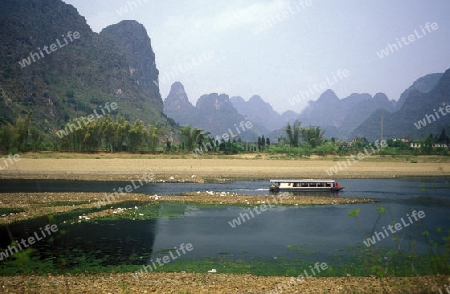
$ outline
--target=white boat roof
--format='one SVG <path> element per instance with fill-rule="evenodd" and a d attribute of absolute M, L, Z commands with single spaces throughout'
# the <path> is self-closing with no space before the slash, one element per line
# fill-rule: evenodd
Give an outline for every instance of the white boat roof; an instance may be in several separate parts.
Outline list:
<path fill-rule="evenodd" d="M 273 179 L 269 181 L 272 182 L 288 182 L 292 183 L 307 182 L 335 182 L 335 180 L 329 179 Z"/>

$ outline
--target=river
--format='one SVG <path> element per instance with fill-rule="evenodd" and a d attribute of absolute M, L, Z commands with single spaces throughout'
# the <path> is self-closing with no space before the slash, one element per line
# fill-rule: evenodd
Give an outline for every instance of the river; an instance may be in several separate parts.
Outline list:
<path fill-rule="evenodd" d="M 288 206 L 273 207 L 256 213 L 254 207 L 185 205 L 165 203 L 158 206 L 160 217 L 150 220 L 137 220 L 125 219 L 84 221 L 80 223 L 68 221 L 77 217 L 77 212 L 55 217 L 60 233 L 49 242 L 37 242 L 33 246 L 39 253 L 42 260 L 52 260 L 64 257 L 67 261 L 66 267 L 76 266 L 88 256 L 91 263 L 100 266 L 126 264 L 145 264 L 150 258 L 154 258 L 181 244 L 191 243 L 194 249 L 179 259 L 199 259 L 213 257 L 248 260 L 261 258 L 268 259 L 308 259 L 315 262 L 345 258 L 344 248 L 363 246 L 363 241 L 377 231 L 379 238 L 371 247 L 382 246 L 394 248 L 399 245 L 406 249 L 414 241 L 419 252 L 426 251 L 430 239 L 442 244 L 439 236 L 433 233 L 438 227 L 443 231 L 450 230 L 449 206 L 450 200 L 449 185 L 445 178 L 400 178 L 396 179 L 343 179 L 338 182 L 346 188 L 336 196 L 329 193 L 329 197 L 357 197 L 378 199 L 379 203 L 348 205 Z M 256 180 L 252 181 L 234 181 L 223 183 L 151 183 L 132 192 L 154 195 L 173 195 L 178 193 L 200 191 L 233 192 L 244 194 L 269 195 L 268 181 Z M 0 180 L 1 192 L 111 192 L 113 188 L 130 184 L 126 182 L 100 182 L 37 180 Z M 9 229 L 15 239 L 26 238 L 49 222 L 46 217 L 9 225 Z M 10 243 L 6 227 L 2 226 L 0 230 L 0 248 L 5 249 Z M 401 228 L 396 235 L 402 239 L 399 244 L 387 228 L 399 222 Z M 347 214 L 356 208 L 361 209 L 357 219 Z M 422 212 L 422 218 L 412 217 L 412 211 Z M 378 219 L 380 205 L 386 212 Z M 427 236 L 423 235 L 424 230 L 431 233 Z M 234 220 L 240 219 L 240 224 Z M 362 227 L 362 233 L 358 221 Z"/>

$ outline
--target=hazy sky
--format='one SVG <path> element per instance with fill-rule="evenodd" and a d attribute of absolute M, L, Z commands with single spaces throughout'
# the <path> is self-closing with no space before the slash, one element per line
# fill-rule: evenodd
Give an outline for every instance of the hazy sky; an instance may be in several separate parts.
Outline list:
<path fill-rule="evenodd" d="M 160 88 L 163 99 L 167 97 L 171 84 L 176 81 L 181 81 L 193 105 L 201 95 L 214 92 L 243 97 L 246 101 L 255 93 L 272 104 L 275 110 L 281 112 L 289 109 L 300 112 L 310 99 L 315 101 L 325 89 L 332 88 L 341 99 L 353 93 L 368 93 L 372 95 L 382 91 L 391 99 L 398 99 L 401 93 L 418 78 L 429 73 L 444 72 L 450 65 L 450 0 L 427 1 L 421 0 L 372 1 L 354 0 L 337 1 L 327 0 L 225 0 L 133 0 L 63 0 L 75 7 L 95 32 L 100 32 L 104 27 L 127 19 L 136 20 L 144 25 L 150 37 L 160 75 Z M 389 55 L 379 56 L 390 43 Z M 126 7 L 128 11 L 120 10 Z M 297 102 L 292 99 L 297 96 Z"/>

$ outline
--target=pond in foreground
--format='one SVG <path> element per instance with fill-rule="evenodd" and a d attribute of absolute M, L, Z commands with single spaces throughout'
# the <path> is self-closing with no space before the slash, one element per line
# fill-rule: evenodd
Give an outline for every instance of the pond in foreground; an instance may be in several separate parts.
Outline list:
<path fill-rule="evenodd" d="M 376 250 L 386 247 L 392 251 L 399 245 L 409 252 L 417 251 L 424 254 L 429 248 L 429 241 L 433 240 L 439 244 L 438 249 L 443 248 L 442 236 L 449 236 L 450 224 L 448 205 L 450 201 L 449 188 L 444 178 L 418 179 L 399 179 L 341 180 L 340 184 L 347 187 L 340 197 L 358 197 L 379 199 L 380 203 L 368 204 L 308 206 L 278 206 L 262 211 L 254 207 L 185 205 L 164 202 L 151 208 L 160 216 L 151 220 L 123 219 L 78 220 L 80 212 L 54 216 L 51 222 L 58 225 L 59 231 L 53 237 L 33 244 L 33 260 L 46 265 L 49 271 L 82 270 L 101 271 L 110 266 L 141 266 L 164 256 L 170 256 L 172 263 L 165 265 L 166 269 L 191 270 L 188 261 L 201 261 L 206 266 L 210 265 L 205 260 L 213 258 L 220 262 L 215 264 L 231 265 L 237 260 L 247 262 L 262 262 L 262 266 L 284 262 L 288 263 L 298 261 L 310 264 L 325 262 L 330 265 L 346 262 L 357 252 L 368 252 L 371 247 Z M 239 181 L 219 185 L 188 184 L 188 190 L 234 191 L 244 189 L 246 194 L 270 194 L 265 188 L 268 181 Z M 41 218 L 8 226 L 14 240 L 31 236 L 40 228 L 49 223 L 49 218 Z M 162 190 L 183 192 L 184 184 L 158 184 L 146 188 L 142 193 L 154 194 Z M 15 265 L 10 257 L 0 262 L 0 272 L 12 272 Z M 0 227 L 1 240 L 0 247 L 5 251 L 10 243 L 6 227 Z M 183 244 L 192 244 L 193 250 L 173 256 L 175 248 Z M 378 231 L 378 237 L 369 249 L 362 243 Z M 347 214 L 359 207 L 360 211 L 357 220 Z M 417 221 L 412 215 L 413 210 L 423 212 Z M 149 208 L 141 205 L 135 210 L 144 214 Z M 386 210 L 380 218 L 377 209 L 381 206 Z M 391 234 L 397 222 L 398 234 Z M 45 191 L 47 185 L 40 185 L 40 192 Z M 128 203 L 129 207 L 135 208 L 135 203 Z M 275 274 L 287 271 L 285 267 Z M 443 233 L 435 233 L 439 227 Z M 81 182 L 76 185 L 83 189 Z M 160 270 L 164 270 L 164 266 L 158 266 Z"/>

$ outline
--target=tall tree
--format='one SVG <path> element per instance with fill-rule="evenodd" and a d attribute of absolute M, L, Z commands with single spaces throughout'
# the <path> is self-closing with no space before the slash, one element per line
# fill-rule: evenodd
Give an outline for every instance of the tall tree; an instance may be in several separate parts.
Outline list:
<path fill-rule="evenodd" d="M 188 125 L 183 127 L 182 126 L 181 133 L 182 141 L 183 145 L 183 149 L 188 150 L 192 150 L 193 148 L 192 130 L 190 125 Z"/>
<path fill-rule="evenodd" d="M 288 139 L 290 146 L 294 147 L 298 147 L 299 146 L 299 142 L 300 128 L 301 122 L 295 122 L 291 128 L 291 126 L 289 122 L 285 130 L 288 137 Z"/>
<path fill-rule="evenodd" d="M 445 129 L 443 129 L 439 137 L 438 138 L 438 143 L 444 144 L 448 144 L 450 140 L 448 136 L 446 134 Z"/>
<path fill-rule="evenodd" d="M 122 117 L 120 116 L 119 115 L 117 123 L 115 125 L 115 130 L 114 134 L 115 140 L 115 146 L 117 151 L 121 152 L 123 149 L 124 144 L 128 146 L 127 144 L 128 142 L 128 132 L 130 129 L 130 123 Z"/>
<path fill-rule="evenodd" d="M 11 152 L 14 147 L 14 145 L 17 140 L 18 134 L 17 134 L 14 126 L 8 122 L 4 120 L 1 120 L 4 124 L 2 128 L 0 128 L 0 141 L 1 147 L 7 152 Z"/>
<path fill-rule="evenodd" d="M 43 140 L 43 134 L 39 129 L 34 126 L 33 125 L 30 129 L 30 140 L 31 146 L 34 152 L 36 152 L 38 149 Z"/>
<path fill-rule="evenodd" d="M 28 139 L 29 131 L 29 126 L 30 118 L 33 112 L 31 111 L 24 117 L 26 118 L 22 119 L 18 118 L 16 122 L 16 126 L 15 126 L 17 134 L 17 146 L 19 151 L 25 151 L 26 147 L 26 143 Z"/>
<path fill-rule="evenodd" d="M 161 130 L 155 125 L 149 125 L 147 130 L 148 132 L 148 136 L 147 134 L 148 140 L 148 144 L 151 151 L 155 151 L 159 143 L 160 138 L 160 134 Z"/>
<path fill-rule="evenodd" d="M 136 152 L 140 149 L 147 140 L 147 131 L 145 128 L 144 123 L 140 120 L 136 120 L 134 124 L 130 127 L 130 129 L 128 133 L 129 139 L 129 151 Z"/>

